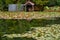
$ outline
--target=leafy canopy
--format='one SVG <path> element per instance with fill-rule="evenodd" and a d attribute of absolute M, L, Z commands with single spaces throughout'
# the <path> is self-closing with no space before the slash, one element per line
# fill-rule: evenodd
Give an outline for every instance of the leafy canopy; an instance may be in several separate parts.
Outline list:
<path fill-rule="evenodd" d="M 47 0 L 33 0 L 33 2 L 34 2 L 38 5 L 44 5 L 49 1 Z"/>

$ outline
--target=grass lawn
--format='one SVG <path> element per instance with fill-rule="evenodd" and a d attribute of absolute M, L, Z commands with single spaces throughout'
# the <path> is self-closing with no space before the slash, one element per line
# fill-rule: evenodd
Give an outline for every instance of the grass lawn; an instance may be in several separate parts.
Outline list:
<path fill-rule="evenodd" d="M 1 40 L 60 40 L 60 13 L 59 12 L 0 12 L 0 38 Z M 17 37 L 17 34 L 20 34 L 23 35 L 24 37 Z M 10 35 L 11 34 L 11 36 L 8 37 L 8 36 L 7 37 L 5 36 L 5 37 L 1 37 L 6 34 Z M 29 21 L 25 19 L 33 19 Z M 16 34 L 15 37 L 12 34 Z M 13 37 L 13 38 L 9 38 L 9 37 Z M 32 36 L 32 35 L 34 35 Z M 26 34 L 27 34 L 27 35 Z M 26 36 L 25 36 L 26 35 Z"/>
<path fill-rule="evenodd" d="M 38 19 L 42 18 L 55 17 L 60 17 L 60 12 L 0 12 L 0 19 Z"/>
<path fill-rule="evenodd" d="M 36 39 L 36 40 L 39 40 L 40 39 L 41 40 L 41 39 L 44 39 L 45 40 L 45 37 L 46 37 L 46 40 L 50 40 L 51 39 L 51 40 L 59 40 L 60 38 L 59 36 L 60 36 L 60 19 L 56 19 L 56 20 L 46 20 L 46 19 L 33 19 L 34 20 L 28 21 L 24 19 L 0 19 L 0 36 L 2 40 L 6 40 L 7 39 L 7 40 L 20 40 L 21 39 L 21 40 L 35 40 Z M 21 38 L 21 37 L 16 37 L 18 34 L 20 34 L 24 36 L 24 35 L 27 35 L 27 36 Z M 3 35 L 8 34 L 9 35 L 11 34 L 11 36 L 10 37 L 2 37 Z M 16 34 L 15 37 L 12 34 Z M 28 35 L 34 35 L 30 37 L 30 36 L 28 36 Z M 10 37 L 13 37 L 13 38 L 10 38 Z M 37 35 L 36 37 L 35 35 Z M 51 38 L 49 39 L 49 38 Z M 47 32 L 47 33 L 46 32 Z M 27 34 L 26 33 L 27 33 Z M 42 33 L 43 33 L 43 34 Z M 48 37 L 49 36 L 49 37 Z M 16 38 L 15 37 L 16 37 Z M 43 38 L 42 38 L 43 37 Z"/>

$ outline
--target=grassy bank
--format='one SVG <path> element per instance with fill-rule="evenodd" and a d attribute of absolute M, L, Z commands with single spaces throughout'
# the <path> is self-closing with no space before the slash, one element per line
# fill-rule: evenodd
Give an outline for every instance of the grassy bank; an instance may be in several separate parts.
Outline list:
<path fill-rule="evenodd" d="M 27 38 L 27 37 L 23 37 L 21 38 L 19 37 L 19 38 L 13 38 L 13 39 L 7 37 L 2 37 L 4 34 L 22 34 L 22 33 L 25 34 L 25 33 L 28 33 L 30 31 L 34 32 L 34 30 L 35 28 L 39 28 L 39 30 L 41 30 L 41 28 L 44 28 L 42 29 L 43 31 L 44 29 L 49 29 L 49 28 L 52 29 L 52 28 L 57 28 L 57 29 L 53 29 L 56 30 L 56 32 L 54 31 L 50 33 L 53 33 L 54 32 L 54 35 L 55 35 L 55 33 L 57 33 L 59 35 L 59 33 L 60 31 L 59 30 L 60 30 L 59 27 L 60 27 L 60 13 L 59 12 L 0 12 L 0 38 L 1 40 L 36 40 L 34 38 Z M 51 36 L 45 40 L 49 40 L 49 38 L 52 40 L 54 39 Z M 55 40 L 60 40 L 60 37 L 58 37 L 56 36 Z M 41 37 L 41 33 L 38 34 L 38 38 Z M 33 27 L 33 29 L 30 28 Z M 32 18 L 32 20 L 30 20 Z M 52 25 L 54 26 L 52 27 Z M 49 30 L 48 32 L 50 32 Z M 22 18 L 20 19 L 20 18 Z M 36 18 L 38 18 L 36 19 Z M 29 18 L 30 18 L 30 19 Z M 28 19 L 28 20 L 27 19 Z M 59 29 L 59 30 L 58 30 Z M 40 31 L 39 31 L 40 32 Z M 59 31 L 59 32 L 58 31 Z M 38 33 L 38 32 L 37 32 Z M 32 34 L 32 33 L 31 33 Z M 28 34 L 27 34 L 28 35 Z M 46 34 L 47 35 L 47 34 Z M 49 34 L 50 35 L 50 34 Z M 39 39 L 38 40 L 39 40 Z"/>
<path fill-rule="evenodd" d="M 0 12 L 0 19 L 37 19 L 50 17 L 60 17 L 60 12 Z"/>
<path fill-rule="evenodd" d="M 5 34 L 18 34 L 25 33 L 31 30 L 31 27 L 47 27 L 51 27 L 51 25 L 58 24 L 60 24 L 60 19 L 53 20 L 41 19 L 33 19 L 30 21 L 25 20 L 27 19 L 20 19 L 22 20 L 16 19 L 0 19 L 0 36 L 4 35 Z M 49 25 L 50 26 L 48 26 L 48 25 Z"/>

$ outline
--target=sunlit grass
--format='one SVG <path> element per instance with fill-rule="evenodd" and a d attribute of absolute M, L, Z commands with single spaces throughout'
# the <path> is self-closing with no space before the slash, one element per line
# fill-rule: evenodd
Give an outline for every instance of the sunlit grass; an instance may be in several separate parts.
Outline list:
<path fill-rule="evenodd" d="M 49 29 L 52 29 L 53 30 L 52 28 L 54 27 L 55 28 L 56 27 L 57 29 L 56 28 L 57 36 L 55 35 L 55 31 L 54 31 L 54 34 L 53 35 L 55 35 L 54 37 L 57 38 L 55 40 L 59 40 L 60 39 L 59 35 L 60 33 L 58 32 L 57 31 L 60 31 L 58 30 L 60 28 L 59 26 L 60 26 L 60 18 L 59 17 L 60 17 L 60 12 L 8 12 L 6 11 L 6 12 L 0 12 L 0 18 L 3 18 L 2 20 L 0 20 L 0 36 L 4 35 L 4 34 L 16 34 L 17 35 L 17 34 L 21 34 L 22 33 L 24 34 L 24 33 L 30 33 L 29 31 L 31 31 L 34 32 L 34 30 L 35 28 L 38 28 L 38 30 L 40 30 L 39 32 L 36 32 L 40 34 L 37 36 L 37 40 L 39 40 L 39 38 L 41 35 L 40 35 L 41 33 L 39 33 L 41 31 L 41 28 L 43 31 L 44 29 L 48 29 L 49 30 Z M 25 18 L 26 17 L 26 18 L 32 18 L 32 20 L 30 21 L 23 19 L 22 20 L 20 19 L 19 21 L 18 19 L 22 17 L 22 18 Z M 49 38 L 48 37 L 46 37 L 46 40 L 49 40 L 49 38 L 53 40 L 53 37 L 50 36 Z M 10 38 L 7 37 L 5 37 L 5 39 L 2 37 L 2 40 L 5 40 L 7 39 L 10 40 Z M 55 20 L 52 18 L 51 20 L 49 17 L 53 17 L 58 19 Z M 21 39 L 22 40 L 26 39 L 22 37 L 22 39 L 20 37 L 19 40 Z M 32 27 L 34 28 L 32 30 L 30 29 Z M 34 18 L 39 18 L 39 19 L 34 19 Z M 53 33 L 53 32 L 51 32 L 49 31 L 47 32 L 48 33 L 48 32 Z M 29 40 L 29 38 L 27 38 L 26 40 Z M 42 19 L 39 18 L 39 17 L 42 17 Z M 15 18 L 18 18 L 16 21 Z M 34 38 L 33 39 L 30 39 L 30 40 L 33 40 Z M 4 20 L 4 18 L 7 20 Z M 11 40 L 14 40 L 14 39 L 11 39 Z M 47 19 L 46 17 L 48 17 Z M 49 21 L 48 19 L 50 19 Z M 31 17 L 34 17 L 34 18 Z M 26 34 L 29 35 L 29 34 Z M 51 35 L 51 34 L 48 34 Z M 31 36 L 34 37 L 34 36 Z M 17 40 L 18 38 L 16 39 Z M 9 18 L 11 18 L 9 19 Z M 12 19 L 10 20 L 10 19 Z M 52 27 L 52 26 L 54 26 Z M 43 36 L 43 37 L 45 37 Z M 18 17 L 19 17 L 19 18 Z M 46 18 L 46 19 L 45 18 Z M 53 20 L 52 20 L 53 19 Z M 43 29 L 42 28 L 43 28 Z M 54 29 L 55 30 L 55 29 Z M 33 31 L 32 31 L 33 30 Z M 45 31 L 46 32 L 46 31 Z M 32 33 L 31 33 L 32 34 Z M 46 34 L 47 35 L 47 34 Z M 24 36 L 24 35 L 23 35 Z M 12 36 L 13 37 L 13 36 Z M 28 36 L 27 36 L 28 37 Z M 30 36 L 29 36 L 30 37 Z M 42 38 L 41 38 L 42 39 Z"/>
<path fill-rule="evenodd" d="M 60 17 L 60 12 L 9 12 L 5 11 L 7 12 L 0 12 L 0 20 L 1 18 L 6 19 L 28 19 L 26 18 L 31 19 L 36 19 L 49 17 Z"/>

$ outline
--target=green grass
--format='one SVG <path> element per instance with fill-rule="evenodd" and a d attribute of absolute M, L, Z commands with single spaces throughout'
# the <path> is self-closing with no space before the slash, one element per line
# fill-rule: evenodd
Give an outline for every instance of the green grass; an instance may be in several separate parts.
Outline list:
<path fill-rule="evenodd" d="M 60 24 L 60 19 L 55 20 L 51 20 L 41 19 L 34 19 L 30 21 L 28 21 L 24 19 L 20 20 L 14 19 L 0 19 L 0 36 L 2 36 L 4 34 L 15 34 L 13 33 L 17 34 L 22 33 L 29 31 L 31 27 L 48 27 L 46 25 L 59 24 Z M 20 40 L 25 40 L 23 39 L 27 40 L 31 40 L 33 39 L 23 38 L 16 38 L 16 40 L 18 39 L 18 40 L 22 39 Z M 15 39 L 6 38 L 2 38 L 2 40 L 7 40 L 5 39 L 9 40 L 13 40 Z"/>
<path fill-rule="evenodd" d="M 48 16 L 49 15 L 49 16 L 56 16 L 57 15 L 57 17 L 54 17 L 55 19 L 52 20 L 52 19 L 48 19 L 48 18 L 45 19 L 45 18 L 42 18 L 42 19 L 32 19 L 31 21 L 25 19 L 0 19 L 0 37 L 2 40 L 15 40 L 15 39 L 10 39 L 10 38 L 1 38 L 2 35 L 4 35 L 4 34 L 19 34 L 20 33 L 21 34 L 21 33 L 26 33 L 27 31 L 32 30 L 30 29 L 31 27 L 51 27 L 51 25 L 53 25 L 53 24 L 60 24 L 60 17 L 59 16 L 60 16 L 60 13 L 59 12 L 46 12 L 46 13 L 45 12 L 0 12 L 0 15 L 2 15 L 3 17 L 5 17 L 4 15 L 7 14 L 7 15 L 10 15 L 10 14 L 13 15 L 11 17 L 17 14 L 24 13 L 24 14 L 28 14 L 29 13 L 29 14 L 34 14 L 35 15 L 36 14 L 36 15 L 45 15 L 45 16 Z M 27 38 L 16 38 L 16 40 L 20 40 L 21 39 L 21 40 L 24 40 L 25 39 L 25 40 L 33 40 L 30 38 L 30 39 Z M 46 26 L 49 25 L 49 26 Z M 17 15 L 17 16 L 19 16 Z M 55 20 L 55 19 L 57 19 Z M 34 39 L 33 39 L 34 40 Z"/>
<path fill-rule="evenodd" d="M 31 18 L 35 19 L 38 18 L 38 19 L 42 17 L 42 18 L 51 17 L 60 17 L 60 12 L 0 12 L 0 19 L 20 19 L 21 18 L 22 19 L 27 18 Z M 28 17 L 25 16 L 29 15 L 28 16 Z"/>
<path fill-rule="evenodd" d="M 25 38 L 27 37 L 21 38 L 23 37 L 19 38 L 21 37 L 10 39 L 12 38 L 5 37 L 0 39 L 3 40 L 36 40 L 32 38 Z"/>
<path fill-rule="evenodd" d="M 48 26 L 55 24 L 60 24 L 60 19 L 52 20 L 40 19 L 33 19 L 30 21 L 25 20 L 27 19 L 20 19 L 22 20 L 16 19 L 0 19 L 0 36 L 1 36 L 5 34 L 17 34 L 21 33 L 19 34 L 24 33 L 32 29 L 29 28 L 34 27 L 49 27 L 47 26 L 45 25 L 50 25 Z M 26 38 L 22 38 L 21 40 L 25 39 Z M 6 40 L 6 39 L 7 38 L 3 39 Z M 8 37 L 7 40 L 9 40 Z M 28 40 L 27 38 L 26 40 Z M 12 38 L 12 40 L 13 40 L 13 39 Z"/>
<path fill-rule="evenodd" d="M 5 34 L 16 33 L 23 33 L 30 30 L 30 27 L 46 27 L 46 25 L 59 24 L 60 24 L 60 19 L 55 20 L 51 20 L 41 19 L 33 19 L 30 21 L 25 20 L 27 19 L 20 19 L 22 20 L 16 19 L 0 19 L 0 32 L 5 33 L 3 34 L 7 33 Z"/>

